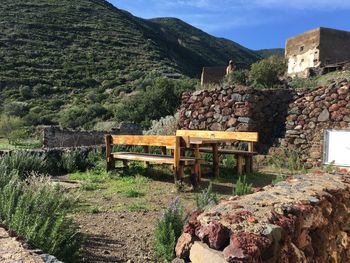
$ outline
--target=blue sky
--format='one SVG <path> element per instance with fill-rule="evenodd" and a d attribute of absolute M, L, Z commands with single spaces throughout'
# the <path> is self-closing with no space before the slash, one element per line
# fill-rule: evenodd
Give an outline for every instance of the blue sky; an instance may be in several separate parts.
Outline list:
<path fill-rule="evenodd" d="M 283 47 L 287 38 L 292 36 L 317 27 L 330 27 L 350 31 L 350 0 L 108 0 L 117 7 L 128 11 L 137 16 L 145 18 L 164 17 L 177 17 L 213 35 L 230 39 L 252 49 L 257 49 Z"/>

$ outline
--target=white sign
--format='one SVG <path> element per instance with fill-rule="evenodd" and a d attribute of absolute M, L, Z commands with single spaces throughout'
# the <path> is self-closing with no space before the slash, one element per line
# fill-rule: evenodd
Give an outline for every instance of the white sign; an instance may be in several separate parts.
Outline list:
<path fill-rule="evenodd" d="M 331 164 L 339 166 L 343 166 L 350 167 L 350 130 L 324 130 L 324 164 L 328 165 Z"/>

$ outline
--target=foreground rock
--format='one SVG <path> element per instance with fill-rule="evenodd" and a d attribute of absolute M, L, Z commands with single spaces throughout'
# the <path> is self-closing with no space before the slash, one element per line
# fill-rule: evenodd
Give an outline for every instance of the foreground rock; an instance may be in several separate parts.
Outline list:
<path fill-rule="evenodd" d="M 190 222 L 184 227 L 184 233 L 192 236 L 178 241 L 187 243 L 177 247 L 177 255 L 188 257 L 193 263 L 226 262 L 242 263 L 247 262 L 253 263 L 258 262 L 280 263 L 295 262 L 316 262 L 320 263 L 335 262 L 350 262 L 350 177 L 344 175 L 320 174 L 310 174 L 302 176 L 296 176 L 274 186 L 265 187 L 264 191 L 241 197 L 235 197 L 230 200 L 223 200 L 217 205 L 207 209 L 201 214 L 196 213 L 190 218 Z"/>

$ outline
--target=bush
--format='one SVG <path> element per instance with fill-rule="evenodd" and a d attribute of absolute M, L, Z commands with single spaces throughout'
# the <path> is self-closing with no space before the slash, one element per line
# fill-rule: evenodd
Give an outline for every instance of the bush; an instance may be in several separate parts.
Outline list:
<path fill-rule="evenodd" d="M 61 189 L 50 184 L 48 180 L 44 178 L 31 178 L 24 183 L 14 179 L 4 186 L 0 186 L 0 218 L 3 223 L 20 236 L 24 237 L 31 246 L 41 249 L 47 253 L 51 254 L 66 262 L 76 262 L 81 244 L 81 238 L 78 234 L 78 228 L 71 220 L 66 218 L 67 211 L 73 203 Z"/>
<path fill-rule="evenodd" d="M 255 85 L 264 87 L 265 88 L 271 88 L 280 82 L 280 78 L 285 74 L 286 70 L 286 63 L 284 59 L 278 56 L 272 56 L 267 58 L 253 64 L 250 71 L 249 76 L 249 80 L 253 82 Z"/>
<path fill-rule="evenodd" d="M 27 178 L 30 174 L 35 173 L 44 174 L 47 172 L 47 168 L 44 155 L 43 157 L 37 154 L 28 153 L 24 152 L 17 152 L 19 153 L 9 154 L 4 156 L 0 158 L 0 167 L 9 174 L 12 171 L 16 171 L 19 177 L 23 179 Z"/>
<path fill-rule="evenodd" d="M 210 183 L 207 189 L 203 190 L 202 193 L 196 196 L 196 202 L 198 210 L 203 210 L 206 206 L 210 205 L 214 205 L 217 204 L 218 200 L 216 194 L 212 192 L 212 183 Z"/>
<path fill-rule="evenodd" d="M 252 184 L 248 184 L 246 181 L 246 175 L 244 175 L 242 179 L 242 177 L 239 177 L 238 181 L 237 181 L 235 186 L 234 188 L 233 195 L 237 195 L 240 196 L 249 194 L 253 192 L 252 188 Z"/>
<path fill-rule="evenodd" d="M 160 220 L 158 220 L 155 231 L 155 256 L 159 259 L 170 261 L 175 257 L 175 250 L 176 240 L 180 237 L 184 223 L 183 213 L 179 203 L 179 199 L 177 197 L 164 212 Z"/>
<path fill-rule="evenodd" d="M 149 135 L 173 135 L 176 133 L 177 125 L 177 115 L 173 116 L 167 116 L 159 119 L 158 121 L 154 120 L 152 122 L 151 128 L 144 134 Z"/>
<path fill-rule="evenodd" d="M 80 171 L 84 171 L 88 168 L 89 164 L 89 163 L 87 159 L 86 153 L 85 153 L 78 149 L 73 149 L 75 150 L 68 151 L 63 153 L 62 158 L 62 163 L 63 167 L 68 173 L 72 173 Z"/>
<path fill-rule="evenodd" d="M 225 83 L 230 85 L 234 84 L 243 85 L 248 85 L 249 81 L 249 71 L 247 70 L 236 70 L 225 77 Z"/>
<path fill-rule="evenodd" d="M 2 136 L 6 138 L 9 138 L 10 134 L 16 130 L 20 129 L 24 127 L 24 123 L 22 119 L 18 117 L 8 116 L 3 114 L 3 115 L 0 116 L 0 136 Z"/>

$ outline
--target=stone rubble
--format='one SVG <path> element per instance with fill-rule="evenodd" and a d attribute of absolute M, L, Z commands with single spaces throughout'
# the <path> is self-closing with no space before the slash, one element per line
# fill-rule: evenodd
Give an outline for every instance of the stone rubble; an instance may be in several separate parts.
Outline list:
<path fill-rule="evenodd" d="M 337 262 L 350 262 L 350 177 L 346 175 L 319 173 L 289 177 L 287 181 L 277 183 L 275 186 L 267 186 L 261 191 L 250 195 L 221 200 L 219 204 L 205 209 L 202 213 L 194 212 L 185 226 L 183 234 L 179 239 L 176 251 L 177 256 L 195 263 L 228 262 L 241 263 L 250 262 L 283 263 L 316 262 L 320 263 Z"/>

